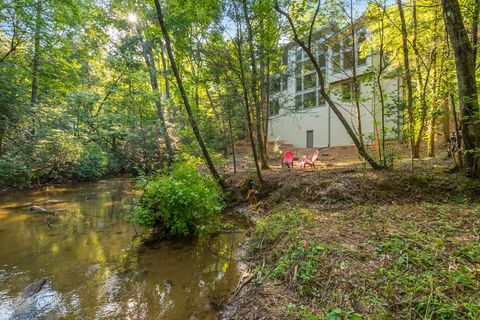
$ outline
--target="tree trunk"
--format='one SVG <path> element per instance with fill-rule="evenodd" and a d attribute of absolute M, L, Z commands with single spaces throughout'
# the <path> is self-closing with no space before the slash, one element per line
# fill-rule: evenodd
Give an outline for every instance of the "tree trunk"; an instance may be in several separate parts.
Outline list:
<path fill-rule="evenodd" d="M 235 45 L 238 56 L 240 70 L 239 71 L 240 77 L 240 81 L 242 86 L 243 96 L 245 107 L 247 122 L 247 126 L 246 130 L 248 134 L 250 141 L 256 170 L 258 179 L 260 184 L 263 183 L 263 179 L 261 173 L 255 141 L 253 134 L 253 125 L 251 117 L 250 103 L 248 93 L 247 81 L 245 75 L 245 69 L 242 56 L 241 45 L 240 43 L 235 44 Z M 237 31 L 237 38 L 239 37 L 240 31 Z M 240 42 L 240 38 L 236 41 Z"/>
<path fill-rule="evenodd" d="M 406 23 L 401 0 L 397 0 L 398 9 L 401 22 L 402 44 L 403 55 L 404 65 L 405 79 L 407 95 L 407 110 L 409 125 L 410 133 L 410 137 L 411 155 L 413 159 L 415 156 L 415 129 L 413 109 L 413 90 L 409 58 L 408 39 Z"/>
<path fill-rule="evenodd" d="M 3 144 L 5 131 L 4 129 L 0 129 L 0 159 L 3 155 Z"/>
<path fill-rule="evenodd" d="M 252 77 L 251 82 L 252 82 L 252 86 L 251 90 L 254 101 L 256 117 L 255 118 L 256 129 L 256 133 L 262 169 L 269 169 L 268 162 L 264 153 L 264 143 L 262 133 L 262 115 L 260 103 L 258 95 L 258 85 L 257 70 L 253 39 L 253 32 L 250 19 L 248 13 L 247 3 L 246 0 L 242 0 L 243 7 L 243 11 L 246 24 L 247 28 L 247 35 L 248 39 L 250 60 Z"/>
<path fill-rule="evenodd" d="M 226 158 L 228 151 L 228 137 L 227 137 L 225 121 L 224 116 L 221 116 L 219 112 L 217 110 L 214 103 L 208 88 L 204 88 L 211 107 L 216 119 L 220 124 L 220 132 L 222 136 L 222 141 L 223 147 L 222 145 L 223 152 L 223 154 Z"/>
<path fill-rule="evenodd" d="M 154 0 L 155 5 L 157 13 L 157 16 L 165 42 L 167 52 L 170 62 L 171 67 L 177 82 L 178 88 L 184 103 L 184 106 L 187 112 L 189 121 L 192 129 L 203 154 L 204 158 L 206 162 L 210 172 L 213 177 L 219 184 L 225 190 L 225 184 L 223 180 L 220 176 L 215 167 L 204 142 L 202 138 L 191 108 L 185 88 L 184 88 L 182 79 L 180 76 L 174 57 L 173 52 L 170 41 L 170 37 L 164 20 L 163 13 L 162 9 L 160 5 L 159 0 Z"/>
<path fill-rule="evenodd" d="M 228 124 L 229 130 L 230 141 L 232 152 L 232 157 L 234 174 L 236 174 L 237 170 L 236 165 L 236 155 L 234 138 L 233 133 L 232 122 L 231 107 L 229 104 L 227 107 Z"/>
<path fill-rule="evenodd" d="M 358 138 L 361 145 L 364 146 L 364 140 L 363 135 L 361 115 L 360 96 L 360 89 L 358 80 L 357 75 L 357 63 L 356 54 L 357 50 L 356 45 L 356 39 L 354 23 L 353 12 L 353 4 L 352 0 L 350 0 L 350 32 L 352 39 L 352 45 L 351 43 L 353 61 L 352 62 L 352 72 L 353 92 L 353 96 L 356 109 L 357 117 L 357 126 Z"/>
<path fill-rule="evenodd" d="M 166 147 L 168 158 L 168 163 L 172 164 L 174 160 L 174 151 L 172 146 L 171 141 L 166 124 L 163 106 L 161 101 L 161 97 L 158 84 L 157 75 L 157 71 L 156 67 L 152 48 L 149 42 L 144 40 L 141 35 L 142 49 L 145 62 L 148 69 L 151 87 L 153 92 L 155 96 L 155 101 L 157 116 L 159 120 L 159 124 L 161 133 Z"/>
<path fill-rule="evenodd" d="M 168 100 L 170 107 L 171 114 L 168 115 L 170 115 L 169 119 L 175 121 L 176 117 L 176 110 L 175 106 L 171 106 L 170 103 L 171 96 L 170 89 L 170 81 L 168 75 L 168 70 L 166 60 L 164 55 L 164 51 L 163 46 L 160 50 L 160 55 L 162 63 L 162 71 L 165 84 L 165 91 L 166 97 Z"/>
<path fill-rule="evenodd" d="M 450 117 L 449 102 L 448 97 L 445 97 L 445 100 L 443 104 L 443 123 L 442 130 L 443 128 L 444 141 L 445 145 L 448 145 L 450 136 Z"/>
<path fill-rule="evenodd" d="M 31 93 L 30 103 L 32 111 L 32 122 L 33 124 L 32 129 L 32 133 L 36 132 L 35 131 L 36 121 L 35 113 L 36 115 L 36 108 L 38 101 L 38 80 L 40 64 L 40 48 L 41 26 L 42 22 L 41 20 L 42 10 L 42 6 L 40 1 L 38 0 L 35 8 L 36 12 L 35 24 L 34 43 L 34 51 L 32 63 Z"/>
<path fill-rule="evenodd" d="M 456 70 L 461 114 L 460 125 L 462 140 L 462 147 L 457 157 L 462 159 L 458 165 L 466 171 L 467 175 L 475 177 L 480 177 L 480 156 L 479 152 L 480 142 L 480 126 L 478 122 L 479 110 L 475 72 L 475 61 L 474 52 L 466 30 L 464 25 L 460 7 L 458 0 L 442 0 L 442 5 L 444 12 L 444 18 L 448 34 L 453 47 L 455 58 Z"/>

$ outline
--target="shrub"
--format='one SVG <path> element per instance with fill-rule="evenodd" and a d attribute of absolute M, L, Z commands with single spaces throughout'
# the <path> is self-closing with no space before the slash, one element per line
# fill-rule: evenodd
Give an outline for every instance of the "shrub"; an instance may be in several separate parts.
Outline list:
<path fill-rule="evenodd" d="M 97 179 L 101 177 L 107 173 L 108 160 L 106 154 L 98 146 L 94 145 L 89 145 L 84 148 L 77 163 L 75 167 L 75 174 L 78 178 L 83 179 L 89 180 L 93 179 Z"/>
<path fill-rule="evenodd" d="M 152 227 L 157 232 L 161 232 L 166 236 L 186 236 L 193 233 L 198 234 L 212 232 L 219 224 L 219 215 L 223 207 L 222 191 L 215 181 L 209 176 L 202 174 L 193 162 L 182 162 L 175 165 L 170 173 L 166 172 L 151 179 L 145 186 L 142 193 L 136 202 L 130 206 L 130 222 L 143 227 Z"/>
<path fill-rule="evenodd" d="M 37 174 L 39 178 L 51 180 L 66 179 L 73 178 L 82 150 L 82 145 L 76 138 L 68 133 L 57 130 L 53 130 L 52 133 L 40 140 L 36 146 L 33 155 L 33 159 Z"/>
<path fill-rule="evenodd" d="M 0 159 L 0 186 L 9 187 L 16 187 L 21 188 L 30 185 L 32 176 L 30 171 L 23 163 L 20 159 L 12 157 L 7 157 Z"/>
<path fill-rule="evenodd" d="M 85 180 L 97 179 L 106 174 L 108 170 L 108 160 L 106 154 L 97 145 L 93 144 L 84 146 L 78 138 L 69 133 L 53 129 L 51 133 L 38 142 L 33 153 L 33 163 L 35 167 L 38 178 L 45 180 L 76 179 Z"/>

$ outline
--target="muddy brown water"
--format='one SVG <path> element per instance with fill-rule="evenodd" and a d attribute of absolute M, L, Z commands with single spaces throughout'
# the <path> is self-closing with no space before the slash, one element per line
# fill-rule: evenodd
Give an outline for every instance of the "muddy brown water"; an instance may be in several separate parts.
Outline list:
<path fill-rule="evenodd" d="M 95 183 L 73 185 L 64 187 L 47 187 L 40 190 L 19 192 L 0 196 L 0 319 L 215 319 L 219 313 L 215 306 L 237 285 L 239 276 L 234 254 L 244 237 L 243 233 L 229 233 L 198 239 L 164 241 L 153 247 L 139 247 L 132 238 L 133 230 L 126 220 L 126 213 L 121 203 L 129 187 L 127 179 L 116 179 Z M 41 291 L 26 300 L 21 297 L 27 285 L 44 278 L 49 281 Z M 63 202 L 42 205 L 47 209 L 58 213 L 33 212 L 21 205 L 27 203 L 43 203 L 53 199 Z"/>

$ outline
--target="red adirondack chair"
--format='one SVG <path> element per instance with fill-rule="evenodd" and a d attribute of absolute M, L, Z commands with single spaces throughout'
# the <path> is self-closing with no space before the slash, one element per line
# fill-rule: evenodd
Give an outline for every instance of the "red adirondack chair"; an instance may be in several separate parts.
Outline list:
<path fill-rule="evenodd" d="M 305 168 L 307 165 L 311 167 L 315 168 L 315 162 L 319 154 L 318 148 L 317 150 L 315 150 L 312 156 L 313 157 L 304 156 L 302 164 L 302 168 Z"/>
<path fill-rule="evenodd" d="M 284 151 L 282 162 L 282 167 L 284 163 L 285 164 L 290 168 L 290 165 L 293 169 L 294 155 L 295 154 L 291 151 L 286 151 L 285 153 Z"/>

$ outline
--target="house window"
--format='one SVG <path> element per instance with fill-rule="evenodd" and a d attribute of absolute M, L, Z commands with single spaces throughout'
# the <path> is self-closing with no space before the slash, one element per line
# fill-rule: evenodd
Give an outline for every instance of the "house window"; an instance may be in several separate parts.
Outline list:
<path fill-rule="evenodd" d="M 277 99 L 273 99 L 271 100 L 270 101 L 269 110 L 270 116 L 274 116 L 279 114 L 280 108 L 279 100 Z"/>
<path fill-rule="evenodd" d="M 346 82 L 348 83 L 343 83 L 341 86 L 341 100 L 345 102 L 351 101 L 352 99 L 352 83 L 350 82 Z"/>
<path fill-rule="evenodd" d="M 353 53 L 351 49 L 344 49 L 343 54 L 343 69 L 346 70 L 352 69 L 354 63 L 353 58 L 354 58 Z"/>
<path fill-rule="evenodd" d="M 302 48 L 298 48 L 296 52 L 296 61 L 301 61 L 303 57 L 303 54 L 302 50 L 303 50 Z"/>
<path fill-rule="evenodd" d="M 303 90 L 306 90 L 311 89 L 316 87 L 316 80 L 317 76 L 316 73 L 310 73 L 312 74 L 305 75 L 303 78 Z"/>
<path fill-rule="evenodd" d="M 296 77 L 296 91 L 298 92 L 302 91 L 302 78 L 300 77 Z"/>
<path fill-rule="evenodd" d="M 318 64 L 321 69 L 324 69 L 326 66 L 326 57 L 324 52 L 320 52 L 318 58 Z"/>
<path fill-rule="evenodd" d="M 358 32 L 357 51 L 358 57 L 357 55 L 358 62 L 358 66 L 360 66 L 365 65 L 367 61 L 367 57 L 366 55 L 361 53 L 361 48 L 362 44 L 366 41 L 366 33 L 364 29 L 362 29 Z"/>
<path fill-rule="evenodd" d="M 318 106 L 320 107 L 324 107 L 326 105 L 326 101 L 325 100 L 321 94 L 319 90 L 317 93 L 318 101 Z"/>
<path fill-rule="evenodd" d="M 300 61 L 301 62 L 297 62 L 295 66 L 295 73 L 298 74 L 302 73 L 302 69 L 303 63 Z"/>
<path fill-rule="evenodd" d="M 302 94 L 298 94 L 297 96 L 296 94 L 295 101 L 295 110 L 298 111 L 302 109 Z"/>
<path fill-rule="evenodd" d="M 339 72 L 341 69 L 341 48 L 339 44 L 335 44 L 332 48 L 332 68 L 333 72 Z"/>
<path fill-rule="evenodd" d="M 303 96 L 303 108 L 306 109 L 310 109 L 315 107 L 316 105 L 316 92 L 314 91 L 306 93 Z"/>
<path fill-rule="evenodd" d="M 313 64 L 310 60 L 303 62 L 303 73 L 305 74 L 313 72 L 315 72 L 315 68 Z"/>

